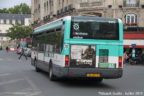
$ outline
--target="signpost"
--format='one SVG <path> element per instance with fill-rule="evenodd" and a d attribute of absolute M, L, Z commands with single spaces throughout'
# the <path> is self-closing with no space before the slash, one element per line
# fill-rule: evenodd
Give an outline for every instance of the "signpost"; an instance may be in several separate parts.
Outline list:
<path fill-rule="evenodd" d="M 132 58 L 135 58 L 135 50 L 136 44 L 132 44 L 131 47 L 133 48 L 132 51 Z"/>

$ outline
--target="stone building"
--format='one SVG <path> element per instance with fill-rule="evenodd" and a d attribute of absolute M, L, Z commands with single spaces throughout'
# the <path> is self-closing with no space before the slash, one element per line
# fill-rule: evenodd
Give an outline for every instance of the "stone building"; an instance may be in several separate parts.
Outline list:
<path fill-rule="evenodd" d="M 135 43 L 137 49 L 138 48 L 144 48 L 144 0 L 31 0 L 32 8 L 32 24 L 34 28 L 49 22 L 56 19 L 60 18 L 64 16 L 71 15 L 86 15 L 103 17 L 114 18 L 119 18 L 123 21 L 124 27 L 124 42 L 125 48 L 131 48 Z"/>
<path fill-rule="evenodd" d="M 30 25 L 31 15 L 24 14 L 26 15 L 22 14 L 12 14 L 0 13 L 0 46 L 6 46 L 15 47 L 15 42 L 9 39 L 11 38 L 7 37 L 6 38 L 7 29 L 8 31 L 11 26 L 12 28 L 12 24 L 20 24 L 25 26 Z"/>

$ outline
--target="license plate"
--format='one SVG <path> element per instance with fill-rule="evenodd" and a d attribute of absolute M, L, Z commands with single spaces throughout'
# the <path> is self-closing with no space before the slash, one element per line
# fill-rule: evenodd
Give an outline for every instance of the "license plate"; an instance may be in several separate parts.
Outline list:
<path fill-rule="evenodd" d="M 95 73 L 89 73 L 85 75 L 88 77 L 99 77 L 102 76 L 98 73 L 93 74 Z"/>

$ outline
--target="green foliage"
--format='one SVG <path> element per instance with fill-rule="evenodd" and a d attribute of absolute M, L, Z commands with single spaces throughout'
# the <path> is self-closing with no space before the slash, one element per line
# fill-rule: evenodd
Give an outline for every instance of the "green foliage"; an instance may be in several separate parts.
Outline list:
<path fill-rule="evenodd" d="M 5 8 L 1 9 L 0 8 L 0 13 L 9 13 L 7 9 Z"/>
<path fill-rule="evenodd" d="M 14 25 L 10 28 L 9 29 L 6 35 L 12 39 L 12 40 L 17 39 L 18 40 L 23 38 L 27 38 L 25 37 L 30 36 L 31 33 L 32 35 L 32 28 L 29 26 L 24 26 L 17 24 L 15 25 Z"/>
<path fill-rule="evenodd" d="M 26 3 L 22 3 L 19 5 L 17 5 L 12 8 L 6 9 L 7 8 L 1 9 L 0 8 L 0 13 L 5 13 L 18 14 L 31 14 L 31 9 Z"/>

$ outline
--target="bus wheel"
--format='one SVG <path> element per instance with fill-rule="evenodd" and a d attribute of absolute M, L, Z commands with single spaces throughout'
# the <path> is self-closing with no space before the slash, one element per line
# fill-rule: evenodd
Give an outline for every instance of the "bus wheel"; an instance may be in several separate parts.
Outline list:
<path fill-rule="evenodd" d="M 34 60 L 33 62 L 31 58 L 31 65 L 35 66 L 34 65 Z"/>
<path fill-rule="evenodd" d="M 35 70 L 36 72 L 40 72 L 40 70 L 37 66 L 37 62 L 38 61 L 34 60 Z"/>
<path fill-rule="evenodd" d="M 103 80 L 103 78 L 98 78 L 97 77 L 96 82 L 101 83 Z"/>
<path fill-rule="evenodd" d="M 51 81 L 55 81 L 56 80 L 56 76 L 54 76 L 53 72 L 53 68 L 51 63 L 49 69 L 49 77 Z"/>

